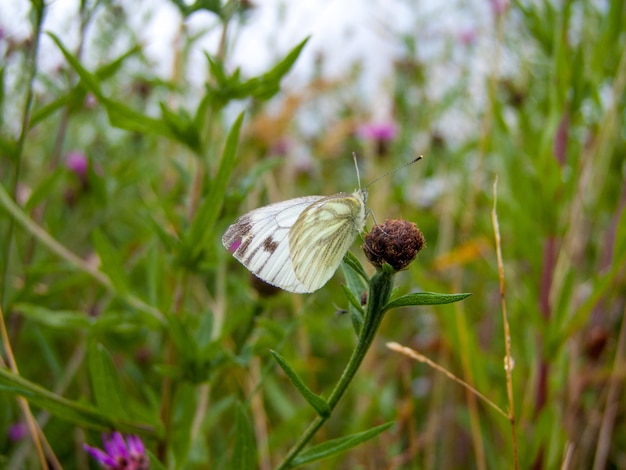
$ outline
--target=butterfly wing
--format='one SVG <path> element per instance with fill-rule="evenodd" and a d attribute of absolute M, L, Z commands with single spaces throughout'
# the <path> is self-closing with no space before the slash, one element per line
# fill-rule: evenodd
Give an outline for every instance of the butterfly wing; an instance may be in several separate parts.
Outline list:
<path fill-rule="evenodd" d="M 273 204 L 256 209 L 242 216 L 232 225 L 228 228 L 222 238 L 222 242 L 226 249 L 232 252 L 233 256 L 255 275 L 264 281 L 288 291 L 296 293 L 304 293 L 313 291 L 299 279 L 294 270 L 294 265 L 290 252 L 289 233 L 293 226 L 304 211 L 313 204 L 325 198 L 324 196 L 306 196 Z"/>
<path fill-rule="evenodd" d="M 307 292 L 312 292 L 322 287 L 333 275 L 359 232 L 363 229 L 366 217 L 365 202 L 366 195 L 365 191 L 358 191 L 352 194 L 341 193 L 320 199 L 312 203 L 302 211 L 289 233 L 289 244 L 295 275 L 300 282 L 307 288 Z"/>

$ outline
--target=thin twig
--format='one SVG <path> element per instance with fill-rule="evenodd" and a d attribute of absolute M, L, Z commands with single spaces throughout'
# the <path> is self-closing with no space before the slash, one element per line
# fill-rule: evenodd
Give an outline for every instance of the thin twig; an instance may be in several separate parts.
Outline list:
<path fill-rule="evenodd" d="M 609 381 L 608 391 L 605 408 L 602 419 L 594 460 L 593 470 L 600 470 L 606 468 L 608 456 L 612 440 L 611 437 L 619 408 L 620 400 L 620 381 L 618 371 L 626 356 L 626 307 L 622 316 L 622 321 L 613 368 Z"/>
<path fill-rule="evenodd" d="M 505 369 L 506 375 L 507 393 L 509 405 L 509 414 L 508 418 L 511 424 L 512 441 L 514 464 L 516 470 L 519 468 L 517 441 L 516 436 L 516 427 L 514 407 L 514 400 L 512 376 L 512 372 L 514 364 L 511 352 L 511 338 L 509 325 L 507 315 L 505 292 L 505 285 L 504 268 L 501 247 L 501 239 L 497 211 L 497 183 L 498 179 L 496 174 L 493 186 L 493 198 L 492 221 L 496 246 L 496 250 L 500 285 L 501 307 L 502 312 L 505 346 Z"/>
<path fill-rule="evenodd" d="M 41 432 L 37 422 L 34 417 L 31 411 L 27 400 L 20 395 L 17 399 L 19 405 L 25 417 L 28 428 L 38 455 L 41 467 L 45 470 L 49 469 L 41 441 Z M 3 345 L 9 368 L 14 374 L 19 374 L 19 370 L 15 358 L 6 326 L 1 299 L 0 300 L 0 335 Z"/>
<path fill-rule="evenodd" d="M 509 415 L 500 407 L 468 383 L 457 377 L 449 371 L 415 350 L 401 345 L 395 342 L 388 342 L 385 346 L 394 351 L 403 354 L 429 366 L 445 375 L 450 379 L 466 388 L 470 392 L 485 402 L 505 418 L 509 420 Z"/>

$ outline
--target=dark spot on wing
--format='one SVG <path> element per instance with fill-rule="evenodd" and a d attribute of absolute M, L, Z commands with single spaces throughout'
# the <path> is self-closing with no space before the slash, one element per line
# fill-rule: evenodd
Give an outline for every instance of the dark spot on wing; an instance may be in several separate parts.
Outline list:
<path fill-rule="evenodd" d="M 240 239 L 240 244 L 237 249 L 237 252 L 238 256 L 243 257 L 246 253 L 253 238 L 249 237 L 244 239 Z"/>
<path fill-rule="evenodd" d="M 236 228 L 237 226 L 237 232 L 242 238 L 250 233 L 252 228 L 252 224 L 249 217 L 243 216 L 237 221 Z"/>
<path fill-rule="evenodd" d="M 278 247 L 278 243 L 270 236 L 268 236 L 263 242 L 263 249 L 271 254 L 273 254 Z"/>

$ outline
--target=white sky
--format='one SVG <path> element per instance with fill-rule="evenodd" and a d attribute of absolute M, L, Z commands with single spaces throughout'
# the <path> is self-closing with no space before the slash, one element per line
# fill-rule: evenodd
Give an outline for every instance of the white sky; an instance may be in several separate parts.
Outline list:
<path fill-rule="evenodd" d="M 250 13 L 248 21 L 240 28 L 232 22 L 231 37 L 235 37 L 234 46 L 229 55 L 229 66 L 240 66 L 244 76 L 250 76 L 265 70 L 309 34 L 311 38 L 284 84 L 287 88 L 300 86 L 310 80 L 318 56 L 324 57 L 324 75 L 328 78 L 345 77 L 357 60 L 362 66 L 358 88 L 365 103 L 383 120 L 388 112 L 393 61 L 404 51 L 401 41 L 403 33 L 418 38 L 419 53 L 422 59 L 440 55 L 466 31 L 475 31 L 477 39 L 474 54 L 478 59 L 472 70 L 478 85 L 482 83 L 486 67 L 479 59 L 489 57 L 490 37 L 493 19 L 490 9 L 491 0 L 331 0 L 253 0 L 256 7 Z M 118 0 L 132 14 L 129 18 L 130 27 L 144 45 L 144 52 L 155 64 L 154 71 L 165 79 L 170 77 L 176 35 L 180 30 L 182 20 L 175 7 L 168 0 Z M 74 50 L 78 36 L 78 0 L 49 0 L 44 29 L 56 33 L 70 50 Z M 0 0 L 0 22 L 5 38 L 18 40 L 29 35 L 28 13 L 29 0 Z M 214 29 L 199 40 L 191 52 L 191 63 L 198 63 L 198 67 L 189 67 L 189 86 L 200 87 L 206 77 L 207 67 L 202 51 L 215 52 L 220 32 Z M 40 68 L 54 70 L 65 61 L 50 38 L 44 37 L 41 46 Z M 435 81 L 443 91 L 458 79 L 458 65 L 443 63 L 430 73 L 441 78 Z M 200 12 L 191 16 L 186 25 L 189 31 L 199 32 L 216 24 L 213 14 Z M 95 67 L 88 48 L 83 57 L 87 67 Z M 119 52 L 129 47 L 124 45 Z"/>

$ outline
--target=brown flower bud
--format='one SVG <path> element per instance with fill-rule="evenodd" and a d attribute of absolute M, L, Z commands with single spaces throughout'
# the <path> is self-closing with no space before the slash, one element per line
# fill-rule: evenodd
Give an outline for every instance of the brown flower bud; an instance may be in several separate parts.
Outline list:
<path fill-rule="evenodd" d="M 376 267 L 379 268 L 385 263 L 390 264 L 395 271 L 399 271 L 405 269 L 415 258 L 420 250 L 425 247 L 425 240 L 423 235 L 414 223 L 403 220 L 387 220 L 384 224 L 375 226 L 366 236 L 362 247 L 368 260 Z"/>
<path fill-rule="evenodd" d="M 276 295 L 280 293 L 281 289 L 264 281 L 253 274 L 250 274 L 250 282 L 253 289 L 257 292 L 260 297 L 264 298 L 268 298 Z"/>

